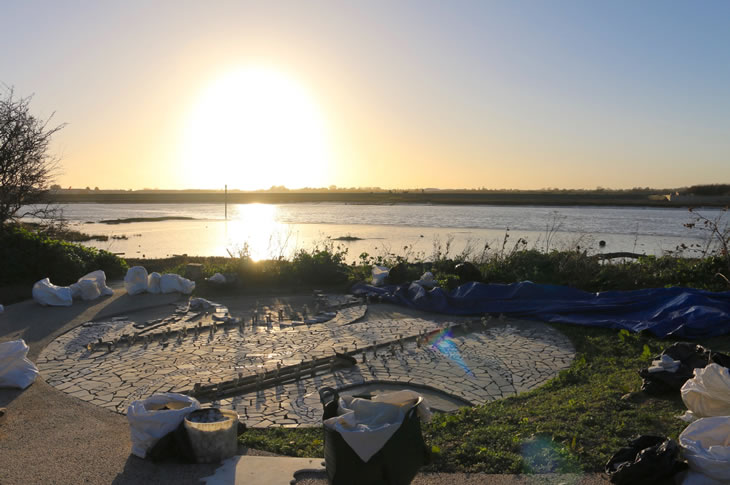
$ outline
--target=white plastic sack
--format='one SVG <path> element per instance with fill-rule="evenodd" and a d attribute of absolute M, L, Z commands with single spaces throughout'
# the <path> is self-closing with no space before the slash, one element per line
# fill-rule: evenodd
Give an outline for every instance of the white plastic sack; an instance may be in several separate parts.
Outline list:
<path fill-rule="evenodd" d="M 434 275 L 430 272 L 425 272 L 421 277 L 416 283 L 424 287 L 431 288 L 432 288 L 437 285 L 437 281 L 435 280 Z"/>
<path fill-rule="evenodd" d="M 207 279 L 208 282 L 219 284 L 225 284 L 226 280 L 225 276 L 220 273 L 215 273 L 215 274 Z"/>
<path fill-rule="evenodd" d="M 679 443 L 682 449 L 682 454 L 689 464 L 691 470 L 724 483 L 730 482 L 730 416 L 719 416 L 700 419 L 690 424 L 679 436 Z"/>
<path fill-rule="evenodd" d="M 726 368 L 715 363 L 711 363 L 703 369 L 695 369 L 693 378 L 686 381 L 681 390 L 682 399 L 689 410 L 697 417 L 730 416 L 730 369 Z"/>
<path fill-rule="evenodd" d="M 190 294 L 195 288 L 195 282 L 176 274 L 162 274 L 160 281 L 161 293 L 166 293 L 179 292 L 185 294 Z"/>
<path fill-rule="evenodd" d="M 338 432 L 365 463 L 379 451 L 400 427 L 406 415 L 414 406 L 419 405 L 418 411 L 421 418 L 425 420 L 430 419 L 430 411 L 420 395 L 412 391 L 400 391 L 374 396 L 372 400 L 344 396 L 340 398 L 338 405 L 338 415 L 324 421 L 324 425 Z"/>
<path fill-rule="evenodd" d="M 106 277 L 103 270 L 97 270 L 86 275 L 79 279 L 77 283 L 71 285 L 70 287 L 73 298 L 80 298 L 86 301 L 93 300 L 103 295 L 108 296 L 113 294 L 113 290 L 106 285 Z"/>
<path fill-rule="evenodd" d="M 28 387 L 35 379 L 38 374 L 38 370 L 34 364 L 26 357 L 29 348 L 23 340 L 17 340 L 0 343 L 0 387 L 8 387 L 24 389 Z"/>
<path fill-rule="evenodd" d="M 200 408 L 200 403 L 194 398 L 185 395 L 173 393 L 159 393 L 145 399 L 132 402 L 127 411 L 127 416 L 130 427 L 132 447 L 132 454 L 144 459 L 147 452 L 158 440 L 177 428 L 189 413 Z M 169 408 L 162 411 L 163 406 Z"/>
<path fill-rule="evenodd" d="M 33 284 L 32 293 L 33 299 L 38 303 L 44 306 L 71 306 L 73 302 L 72 293 L 70 287 L 62 287 L 54 285 L 50 282 L 49 278 L 45 278 Z"/>
<path fill-rule="evenodd" d="M 146 292 L 148 287 L 148 274 L 146 269 L 141 266 L 135 266 L 130 268 L 129 268 L 124 280 L 125 289 L 129 295 L 137 295 Z"/>
<path fill-rule="evenodd" d="M 389 269 L 387 267 L 374 265 L 372 269 L 372 283 L 374 287 L 383 286 L 387 277 L 389 273 Z"/>
<path fill-rule="evenodd" d="M 196 311 L 222 307 L 222 305 L 208 300 L 203 298 L 191 298 L 189 302 L 189 310 Z"/>
<path fill-rule="evenodd" d="M 147 292 L 154 294 L 158 294 L 162 291 L 160 285 L 161 275 L 156 272 L 151 272 L 148 277 L 148 283 Z"/>
<path fill-rule="evenodd" d="M 691 470 L 687 470 L 675 478 L 675 483 L 681 483 L 681 485 L 725 485 L 728 483 L 726 482 L 719 481 L 711 478 L 706 475 L 695 472 Z M 681 479 L 681 482 L 677 481 Z"/>

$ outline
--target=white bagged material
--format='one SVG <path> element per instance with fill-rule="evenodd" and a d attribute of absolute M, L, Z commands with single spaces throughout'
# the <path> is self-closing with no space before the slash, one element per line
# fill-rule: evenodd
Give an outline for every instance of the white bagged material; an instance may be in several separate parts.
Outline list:
<path fill-rule="evenodd" d="M 54 285 L 50 282 L 49 278 L 45 278 L 33 284 L 32 293 L 33 299 L 38 303 L 44 306 L 71 306 L 73 302 L 72 293 L 70 287 L 62 287 Z"/>
<path fill-rule="evenodd" d="M 221 308 L 226 309 L 222 305 L 208 300 L 203 298 L 191 298 L 189 302 L 189 310 L 197 311 L 202 310 L 207 310 L 213 308 Z"/>
<path fill-rule="evenodd" d="M 416 283 L 424 287 L 431 288 L 435 287 L 439 283 L 435 279 L 433 274 L 430 272 L 425 272 L 421 277 Z"/>
<path fill-rule="evenodd" d="M 129 295 L 137 295 L 146 292 L 148 287 L 148 274 L 146 269 L 141 266 L 135 266 L 130 268 L 129 268 L 124 280 L 125 289 Z"/>
<path fill-rule="evenodd" d="M 103 295 L 108 296 L 113 294 L 113 290 L 106 285 L 106 277 L 103 270 L 97 270 L 86 275 L 79 279 L 77 283 L 71 285 L 70 287 L 73 298 L 80 298 L 86 301 L 93 300 Z"/>
<path fill-rule="evenodd" d="M 650 373 L 664 372 L 675 373 L 679 368 L 682 362 L 672 359 L 669 355 L 663 354 L 659 360 L 653 360 L 651 366 L 646 370 Z"/>
<path fill-rule="evenodd" d="M 226 280 L 225 276 L 220 273 L 215 273 L 215 274 L 207 279 L 208 282 L 219 284 L 225 284 Z"/>
<path fill-rule="evenodd" d="M 400 391 L 374 396 L 372 400 L 344 396 L 339 399 L 338 415 L 324 421 L 324 425 L 338 432 L 365 463 L 379 451 L 400 427 L 404 420 L 406 415 L 414 406 L 418 406 L 419 416 L 425 420 L 430 419 L 430 412 L 425 404 L 418 405 L 424 401 L 420 395 L 412 391 Z"/>
<path fill-rule="evenodd" d="M 694 415 L 691 411 L 687 410 L 684 414 L 677 416 L 677 418 L 687 423 L 691 423 L 695 421 L 700 418 Z"/>
<path fill-rule="evenodd" d="M 162 274 L 160 281 L 161 293 L 166 293 L 179 292 L 185 294 L 190 294 L 195 288 L 195 282 L 176 274 Z"/>
<path fill-rule="evenodd" d="M 675 479 L 675 483 L 680 483 L 683 485 L 725 485 L 728 483 L 713 479 L 703 474 L 695 472 L 691 470 L 688 470 Z M 678 478 L 681 479 L 681 482 L 676 481 Z"/>
<path fill-rule="evenodd" d="M 86 301 L 94 300 L 99 297 L 101 293 L 98 287 L 94 282 L 87 280 L 81 280 L 78 282 L 70 285 L 71 292 L 74 299 L 80 298 Z"/>
<path fill-rule="evenodd" d="M 17 340 L 0 343 L 0 388 L 7 387 L 25 389 L 33 382 L 38 374 L 38 370 L 34 364 L 26 357 L 29 348 L 23 340 Z"/>
<path fill-rule="evenodd" d="M 160 282 L 161 276 L 158 272 L 151 272 L 148 277 L 148 284 L 147 291 L 153 294 L 157 294 L 161 292 Z"/>
<path fill-rule="evenodd" d="M 693 378 L 686 381 L 681 390 L 682 399 L 689 410 L 697 417 L 730 416 L 730 369 L 726 368 L 715 363 L 711 363 L 703 369 L 695 369 Z"/>
<path fill-rule="evenodd" d="M 383 286 L 387 277 L 389 273 L 389 269 L 387 267 L 374 265 L 372 269 L 372 282 L 373 286 Z"/>
<path fill-rule="evenodd" d="M 148 451 L 161 438 L 178 427 L 187 415 L 193 411 L 200 408 L 199 402 L 194 398 L 185 395 L 173 393 L 162 393 L 153 395 L 146 399 L 132 402 L 128 408 L 127 415 L 130 428 L 132 447 L 132 454 L 144 459 Z M 162 411 L 163 406 L 169 408 Z"/>
<path fill-rule="evenodd" d="M 719 416 L 699 419 L 688 426 L 679 436 L 679 443 L 682 449 L 682 454 L 689 464 L 691 470 L 723 483 L 730 483 L 730 416 Z"/>

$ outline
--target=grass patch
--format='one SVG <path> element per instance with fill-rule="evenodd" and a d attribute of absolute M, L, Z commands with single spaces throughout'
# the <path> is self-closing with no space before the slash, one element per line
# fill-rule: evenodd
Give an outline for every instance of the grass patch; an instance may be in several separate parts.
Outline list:
<path fill-rule="evenodd" d="M 323 432 L 321 428 L 275 428 L 259 429 L 249 428 L 245 433 L 239 436 L 239 442 L 248 447 L 289 456 L 302 457 L 323 457 Z"/>
<path fill-rule="evenodd" d="M 424 436 L 434 452 L 434 461 L 427 470 L 447 472 L 526 473 L 568 472 L 584 471 L 599 472 L 611 456 L 632 437 L 642 434 L 657 434 L 676 438 L 687 424 L 675 418 L 686 410 L 679 395 L 661 398 L 638 394 L 622 399 L 626 395 L 639 390 L 641 383 L 637 370 L 650 364 L 652 357 L 674 342 L 647 336 L 609 330 L 562 325 L 556 325 L 574 344 L 578 355 L 571 366 L 539 389 L 513 397 L 472 408 L 464 408 L 453 414 L 438 414 L 424 429 Z M 248 430 L 240 439 L 245 445 L 293 456 L 323 456 L 321 428 L 310 430 L 290 430 L 282 429 Z M 730 336 L 701 343 L 716 351 L 730 351 Z"/>

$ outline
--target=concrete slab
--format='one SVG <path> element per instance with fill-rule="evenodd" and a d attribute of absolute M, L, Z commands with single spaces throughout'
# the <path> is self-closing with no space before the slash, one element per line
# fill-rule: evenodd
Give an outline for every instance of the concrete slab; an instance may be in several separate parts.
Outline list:
<path fill-rule="evenodd" d="M 236 456 L 224 461 L 212 476 L 205 477 L 201 480 L 207 485 L 248 485 L 252 484 L 263 485 L 288 485 L 296 481 L 295 473 L 319 473 L 324 472 L 321 458 L 300 458 L 255 456 L 245 455 L 243 456 Z"/>

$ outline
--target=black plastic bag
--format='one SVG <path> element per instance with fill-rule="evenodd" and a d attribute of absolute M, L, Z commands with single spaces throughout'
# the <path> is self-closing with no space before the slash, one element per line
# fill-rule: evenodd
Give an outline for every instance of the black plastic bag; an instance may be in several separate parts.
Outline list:
<path fill-rule="evenodd" d="M 679 448 L 676 441 L 663 437 L 645 435 L 632 440 L 627 447 L 622 448 L 606 463 L 605 470 L 613 484 L 623 485 L 661 483 L 674 483 L 665 481 L 675 474 L 687 468 L 687 464 L 679 460 Z"/>
<path fill-rule="evenodd" d="M 188 434 L 185 428 L 183 420 L 176 429 L 159 439 L 147 453 L 147 457 L 154 462 L 163 462 L 167 461 L 181 463 L 197 463 Z"/>
<path fill-rule="evenodd" d="M 325 466 L 329 482 L 333 485 L 409 485 L 421 466 L 430 463 L 430 451 L 424 443 L 416 405 L 407 414 L 401 426 L 378 452 L 365 463 L 347 443 L 338 432 L 324 426 L 324 444 Z M 324 407 L 323 421 L 337 415 L 339 395 L 335 389 L 324 388 L 319 391 L 321 401 Z"/>
<path fill-rule="evenodd" d="M 652 373 L 645 369 L 640 370 L 639 374 L 643 381 L 641 390 L 652 395 L 658 395 L 672 393 L 678 393 L 686 381 L 692 378 L 695 368 L 703 368 L 713 362 L 726 367 L 730 366 L 730 357 L 721 353 L 714 353 L 698 344 L 686 342 L 678 342 L 669 347 L 659 356 L 654 359 L 660 359 L 662 355 L 666 355 L 675 360 L 680 361 L 680 365 L 676 372 L 661 371 Z"/>

